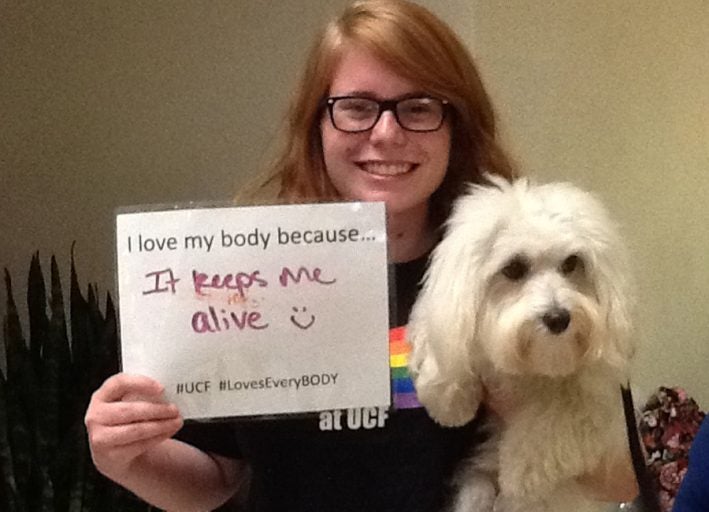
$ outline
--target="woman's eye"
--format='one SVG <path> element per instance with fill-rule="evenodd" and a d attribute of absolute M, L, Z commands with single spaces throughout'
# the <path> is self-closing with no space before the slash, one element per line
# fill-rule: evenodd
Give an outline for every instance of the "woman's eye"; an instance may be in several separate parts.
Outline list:
<path fill-rule="evenodd" d="M 345 107 L 346 110 L 349 111 L 356 112 L 360 112 L 368 110 L 366 106 L 365 105 L 357 104 L 353 104 Z"/>
<path fill-rule="evenodd" d="M 434 111 L 434 106 L 430 102 L 426 101 L 418 101 L 420 102 L 407 104 L 403 109 L 403 113 L 406 115 L 421 116 L 431 115 Z"/>
<path fill-rule="evenodd" d="M 376 111 L 376 107 L 370 102 L 351 101 L 341 105 L 340 107 L 343 112 L 350 114 L 357 114 L 355 115 L 367 114 Z"/>
<path fill-rule="evenodd" d="M 416 114 L 422 114 L 429 113 L 431 110 L 429 106 L 425 105 L 415 105 L 411 107 L 407 110 L 411 113 Z"/>

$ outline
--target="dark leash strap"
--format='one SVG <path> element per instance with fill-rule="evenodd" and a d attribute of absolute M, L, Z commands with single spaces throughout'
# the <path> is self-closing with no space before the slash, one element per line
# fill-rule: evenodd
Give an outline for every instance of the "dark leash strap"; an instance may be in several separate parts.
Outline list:
<path fill-rule="evenodd" d="M 657 494 L 657 488 L 651 475 L 647 467 L 643 451 L 641 447 L 632 395 L 629 384 L 621 387 L 628 439 L 632 460 L 637 482 L 639 487 L 639 495 L 635 502 L 641 507 L 639 512 L 661 512 Z"/>

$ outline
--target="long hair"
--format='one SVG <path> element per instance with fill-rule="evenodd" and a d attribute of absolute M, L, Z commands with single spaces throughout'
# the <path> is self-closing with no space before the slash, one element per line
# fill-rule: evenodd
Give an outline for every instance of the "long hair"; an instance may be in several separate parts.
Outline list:
<path fill-rule="evenodd" d="M 444 180 L 431 199 L 431 219 L 436 226 L 448 217 L 452 201 L 464 191 L 466 183 L 479 182 L 483 172 L 499 175 L 509 180 L 516 176 L 514 168 L 497 141 L 494 112 L 471 55 L 450 27 L 422 6 L 405 0 L 363 0 L 352 3 L 340 17 L 327 24 L 310 49 L 303 72 L 287 113 L 282 148 L 267 176 L 260 183 L 260 190 L 275 186 L 278 199 L 290 202 L 337 199 L 338 194 L 327 175 L 323 161 L 320 124 L 323 113 L 322 102 L 328 93 L 336 66 L 348 45 L 356 45 L 370 52 L 397 73 L 433 95 L 448 100 L 451 107 L 452 135 L 450 160 Z"/>

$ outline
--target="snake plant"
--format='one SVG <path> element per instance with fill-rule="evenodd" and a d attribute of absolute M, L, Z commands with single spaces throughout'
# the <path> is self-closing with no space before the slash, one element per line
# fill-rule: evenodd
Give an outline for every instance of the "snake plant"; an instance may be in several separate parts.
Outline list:
<path fill-rule="evenodd" d="M 152 508 L 98 473 L 91 462 L 83 419 L 91 394 L 106 377 L 118 371 L 118 342 L 115 310 L 109 293 L 102 312 L 96 287 L 89 285 L 85 296 L 80 290 L 72 250 L 68 315 L 66 311 L 59 272 L 55 257 L 51 259 L 50 286 L 48 295 L 38 253 L 32 257 L 27 284 L 27 317 L 29 321 L 29 337 L 25 338 L 14 296 L 10 273 L 5 269 L 7 300 L 3 323 L 6 372 L 0 366 L 0 511 L 8 512 L 146 511 Z"/>

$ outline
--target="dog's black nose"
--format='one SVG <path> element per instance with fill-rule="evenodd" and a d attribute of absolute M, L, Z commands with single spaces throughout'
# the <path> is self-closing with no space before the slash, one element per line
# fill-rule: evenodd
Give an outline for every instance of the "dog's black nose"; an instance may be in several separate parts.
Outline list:
<path fill-rule="evenodd" d="M 559 334 L 567 329 L 570 322 L 570 313 L 565 309 L 557 308 L 545 314 L 542 319 L 547 328 L 554 334 Z"/>

